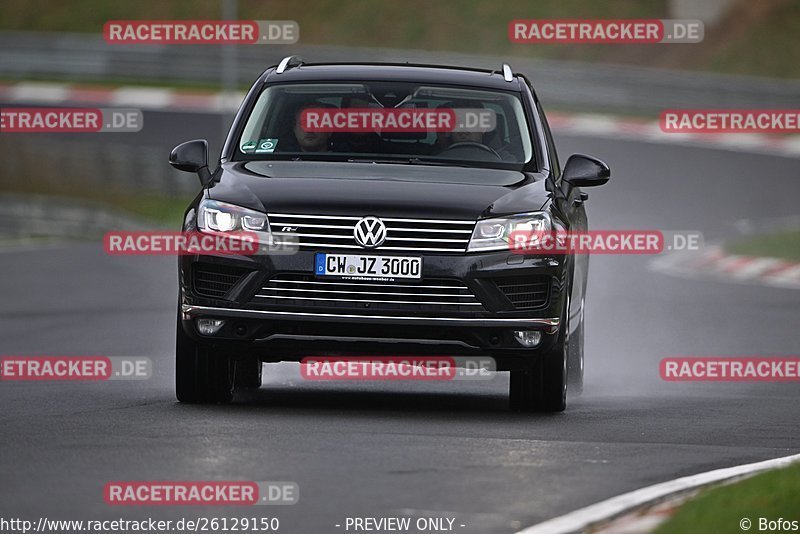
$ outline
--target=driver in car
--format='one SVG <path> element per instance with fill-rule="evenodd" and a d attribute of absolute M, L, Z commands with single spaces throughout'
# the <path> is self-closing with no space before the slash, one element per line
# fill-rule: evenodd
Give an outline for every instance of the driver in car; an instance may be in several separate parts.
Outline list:
<path fill-rule="evenodd" d="M 301 122 L 301 118 L 303 111 L 314 108 L 337 109 L 336 106 L 315 101 L 311 101 L 302 104 L 296 107 L 288 116 L 289 121 L 288 128 L 284 127 L 284 130 L 290 130 L 281 136 L 280 152 L 327 152 L 331 150 L 331 132 L 318 132 L 305 130 Z"/>
<path fill-rule="evenodd" d="M 467 142 L 471 142 L 476 143 L 483 144 L 483 132 L 478 131 L 474 131 L 456 130 L 458 131 L 448 132 L 451 141 L 449 142 L 452 144 Z"/>
<path fill-rule="evenodd" d="M 462 143 L 468 143 L 471 145 L 481 145 L 488 152 L 499 159 L 513 161 L 515 159 L 512 154 L 501 147 L 493 148 L 488 141 L 495 132 L 491 131 L 487 132 L 460 129 L 449 132 L 443 132 L 439 133 L 435 145 L 438 149 L 438 155 L 442 155 L 449 150 L 469 146 Z M 438 106 L 439 109 L 474 109 L 481 108 L 482 106 L 467 102 L 451 102 Z"/>
<path fill-rule="evenodd" d="M 302 152 L 326 152 L 330 150 L 330 140 L 331 134 L 328 132 L 315 132 L 304 130 L 301 123 L 301 115 L 304 110 L 314 108 L 331 108 L 336 109 L 335 106 L 327 105 L 320 103 L 310 103 L 300 107 L 296 112 L 293 130 L 296 140 Z"/>

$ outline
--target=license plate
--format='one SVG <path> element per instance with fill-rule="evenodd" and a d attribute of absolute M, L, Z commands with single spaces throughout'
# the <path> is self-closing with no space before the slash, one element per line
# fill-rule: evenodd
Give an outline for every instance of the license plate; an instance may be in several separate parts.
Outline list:
<path fill-rule="evenodd" d="M 355 279 L 365 279 L 378 280 L 398 278 L 409 279 L 421 279 L 422 257 L 372 256 L 316 253 L 315 258 L 315 275 L 320 276 L 331 276 Z"/>

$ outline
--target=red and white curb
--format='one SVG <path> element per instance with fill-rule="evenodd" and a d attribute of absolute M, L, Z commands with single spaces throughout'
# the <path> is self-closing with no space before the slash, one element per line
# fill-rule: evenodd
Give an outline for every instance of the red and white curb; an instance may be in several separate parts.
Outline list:
<path fill-rule="evenodd" d="M 244 96 L 244 92 L 210 92 L 141 87 L 105 87 L 39 82 L 0 83 L 0 102 L 11 104 L 33 104 L 56 105 L 70 104 L 115 106 L 151 110 L 199 111 L 212 113 L 235 112 Z M 557 133 L 690 146 L 699 146 L 751 153 L 761 153 L 793 157 L 800 155 L 800 135 L 677 133 L 666 133 L 660 130 L 658 121 L 600 114 L 549 112 L 548 117 L 552 129 Z"/>
<path fill-rule="evenodd" d="M 667 144 L 714 148 L 749 153 L 762 153 L 792 157 L 800 155 L 800 135 L 785 135 L 730 133 L 725 134 L 699 133 L 667 133 L 662 131 L 658 121 L 587 113 L 567 114 L 549 111 L 548 120 L 554 133 L 581 135 Z"/>
<path fill-rule="evenodd" d="M 726 253 L 721 245 L 706 245 L 702 251 L 689 251 L 671 252 L 650 261 L 650 268 L 657 272 L 687 278 L 711 278 L 733 282 L 752 283 L 783 288 L 800 289 L 800 263 L 788 261 L 776 258 L 735 255 Z"/>
<path fill-rule="evenodd" d="M 632 514 L 636 511 L 652 507 L 679 497 L 687 498 L 690 493 L 714 484 L 733 482 L 762 472 L 788 466 L 800 460 L 800 454 L 793 455 L 754 463 L 725 468 L 680 478 L 629 492 L 521 530 L 516 534 L 567 534 L 600 530 L 611 521 Z M 652 528 L 657 521 L 649 521 L 639 526 Z M 669 506 L 660 511 L 667 513 Z M 622 530 L 608 530 L 617 533 Z M 737 521 L 742 518 L 732 516 Z M 642 532 L 634 530 L 630 532 Z"/>
<path fill-rule="evenodd" d="M 185 111 L 226 112 L 235 112 L 245 95 L 245 92 L 210 92 L 177 90 L 165 88 L 133 87 L 102 87 L 39 82 L 26 82 L 7 84 L 0 83 L 0 101 L 7 104 L 74 105 L 98 105 L 135 108 L 146 110 L 160 110 L 164 109 Z"/>
<path fill-rule="evenodd" d="M 600 527 L 592 530 L 592 534 L 648 534 L 652 532 L 662 523 L 666 521 L 677 512 L 680 506 L 697 495 L 700 490 L 683 493 L 678 497 L 671 498 L 643 510 L 639 510 L 614 519 Z"/>

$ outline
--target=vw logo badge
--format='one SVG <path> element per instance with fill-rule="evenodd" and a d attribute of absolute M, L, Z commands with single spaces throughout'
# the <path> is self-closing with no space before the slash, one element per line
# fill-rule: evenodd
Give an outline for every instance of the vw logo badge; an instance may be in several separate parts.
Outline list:
<path fill-rule="evenodd" d="M 358 221 L 354 228 L 354 238 L 359 245 L 366 248 L 372 248 L 380 246 L 386 239 L 387 230 L 385 225 L 379 218 L 372 216 L 367 216 Z"/>

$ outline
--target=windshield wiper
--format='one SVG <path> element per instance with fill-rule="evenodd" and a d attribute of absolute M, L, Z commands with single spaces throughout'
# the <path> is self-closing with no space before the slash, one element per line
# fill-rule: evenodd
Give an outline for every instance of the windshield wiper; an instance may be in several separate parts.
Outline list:
<path fill-rule="evenodd" d="M 292 161 L 307 161 L 312 162 L 316 161 L 325 162 L 325 161 L 330 162 L 343 161 L 342 159 L 334 156 L 313 156 L 309 157 L 305 155 L 294 155 L 289 159 Z M 312 153 L 315 154 L 325 154 L 323 153 Z"/>
<path fill-rule="evenodd" d="M 387 159 L 365 158 L 352 158 L 347 160 L 348 162 L 357 163 L 384 164 L 422 165 L 437 166 L 445 166 L 470 167 L 470 165 L 453 162 L 446 162 L 440 161 L 424 160 L 418 157 L 412 157 L 408 158 Z"/>
<path fill-rule="evenodd" d="M 405 158 L 390 159 L 364 158 L 349 158 L 346 162 L 353 163 L 383 164 L 410 164 L 409 160 Z"/>
<path fill-rule="evenodd" d="M 448 161 L 439 161 L 426 159 L 422 159 L 418 157 L 413 157 L 415 158 L 410 158 L 409 163 L 417 165 L 425 165 L 446 166 L 467 167 L 471 167 L 471 165 L 456 162 Z"/>

